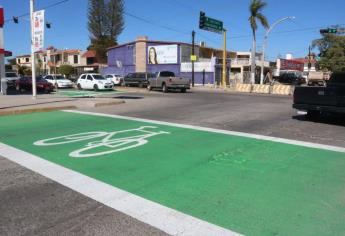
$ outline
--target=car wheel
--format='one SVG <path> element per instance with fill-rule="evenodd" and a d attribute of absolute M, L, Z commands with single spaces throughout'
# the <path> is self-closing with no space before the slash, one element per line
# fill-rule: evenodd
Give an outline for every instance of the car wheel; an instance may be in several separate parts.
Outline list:
<path fill-rule="evenodd" d="M 80 90 L 82 90 L 82 88 L 80 84 L 78 82 L 77 87 L 77 89 Z"/>
<path fill-rule="evenodd" d="M 94 91 L 98 91 L 99 89 L 98 85 L 94 85 Z"/>
<path fill-rule="evenodd" d="M 167 93 L 168 91 L 168 89 L 165 83 L 162 84 L 162 89 L 163 93 Z"/>
<path fill-rule="evenodd" d="M 182 88 L 181 91 L 181 93 L 186 93 L 186 89 L 184 88 Z"/>

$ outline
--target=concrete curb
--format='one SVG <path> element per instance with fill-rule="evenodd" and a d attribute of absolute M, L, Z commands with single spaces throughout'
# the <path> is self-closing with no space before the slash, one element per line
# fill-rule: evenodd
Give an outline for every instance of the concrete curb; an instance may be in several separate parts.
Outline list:
<path fill-rule="evenodd" d="M 98 107 L 107 106 L 116 105 L 123 104 L 126 102 L 123 100 L 119 100 L 119 101 L 103 102 L 99 102 L 94 104 L 94 107 Z"/>
<path fill-rule="evenodd" d="M 0 111 L 0 116 L 16 115 L 21 114 L 26 114 L 38 112 L 49 112 L 59 110 L 73 109 L 77 109 L 77 107 L 75 106 L 59 106 L 55 107 L 48 107 L 34 108 L 20 109 Z"/>

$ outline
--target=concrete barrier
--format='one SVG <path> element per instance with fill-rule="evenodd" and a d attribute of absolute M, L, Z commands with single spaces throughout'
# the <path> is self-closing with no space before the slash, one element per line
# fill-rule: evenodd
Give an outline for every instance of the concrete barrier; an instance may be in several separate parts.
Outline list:
<path fill-rule="evenodd" d="M 252 89 L 252 93 L 254 93 L 269 94 L 270 92 L 270 85 L 262 85 L 256 84 L 254 85 L 253 85 Z"/>
<path fill-rule="evenodd" d="M 273 85 L 271 90 L 271 94 L 284 95 L 291 95 L 293 91 L 293 86 L 287 85 Z"/>
<path fill-rule="evenodd" d="M 243 92 L 250 93 L 252 90 L 252 85 L 250 84 L 236 84 L 235 87 L 235 91 L 239 92 Z"/>

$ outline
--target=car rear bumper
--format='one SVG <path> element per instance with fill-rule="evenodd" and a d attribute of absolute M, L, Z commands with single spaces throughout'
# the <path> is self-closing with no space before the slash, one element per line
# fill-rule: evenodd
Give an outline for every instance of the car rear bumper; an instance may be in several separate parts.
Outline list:
<path fill-rule="evenodd" d="M 345 107 L 329 106 L 319 105 L 301 104 L 293 104 L 293 108 L 298 109 L 296 110 L 307 111 L 319 111 L 323 112 L 340 113 L 345 114 Z"/>

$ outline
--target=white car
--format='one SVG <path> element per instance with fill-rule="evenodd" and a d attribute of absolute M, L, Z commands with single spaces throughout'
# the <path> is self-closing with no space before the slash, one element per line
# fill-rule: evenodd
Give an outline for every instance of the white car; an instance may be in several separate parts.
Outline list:
<path fill-rule="evenodd" d="M 105 78 L 110 79 L 113 83 L 115 85 L 121 85 L 123 80 L 123 76 L 118 75 L 114 74 L 109 74 L 105 76 Z"/>
<path fill-rule="evenodd" d="M 5 77 L 4 79 L 7 83 L 8 88 L 15 88 L 15 84 L 16 82 L 19 78 L 19 76 L 14 72 L 5 72 Z"/>
<path fill-rule="evenodd" d="M 48 81 L 48 82 L 52 84 L 57 88 L 71 88 L 73 87 L 73 83 L 69 80 L 64 77 L 65 76 L 59 75 L 47 75 L 42 78 Z"/>
<path fill-rule="evenodd" d="M 92 73 L 89 73 L 80 75 L 77 81 L 77 88 L 80 89 L 92 89 L 96 91 L 101 90 L 111 90 L 113 87 L 113 83 L 108 80 L 101 75 L 99 74 Z"/>

